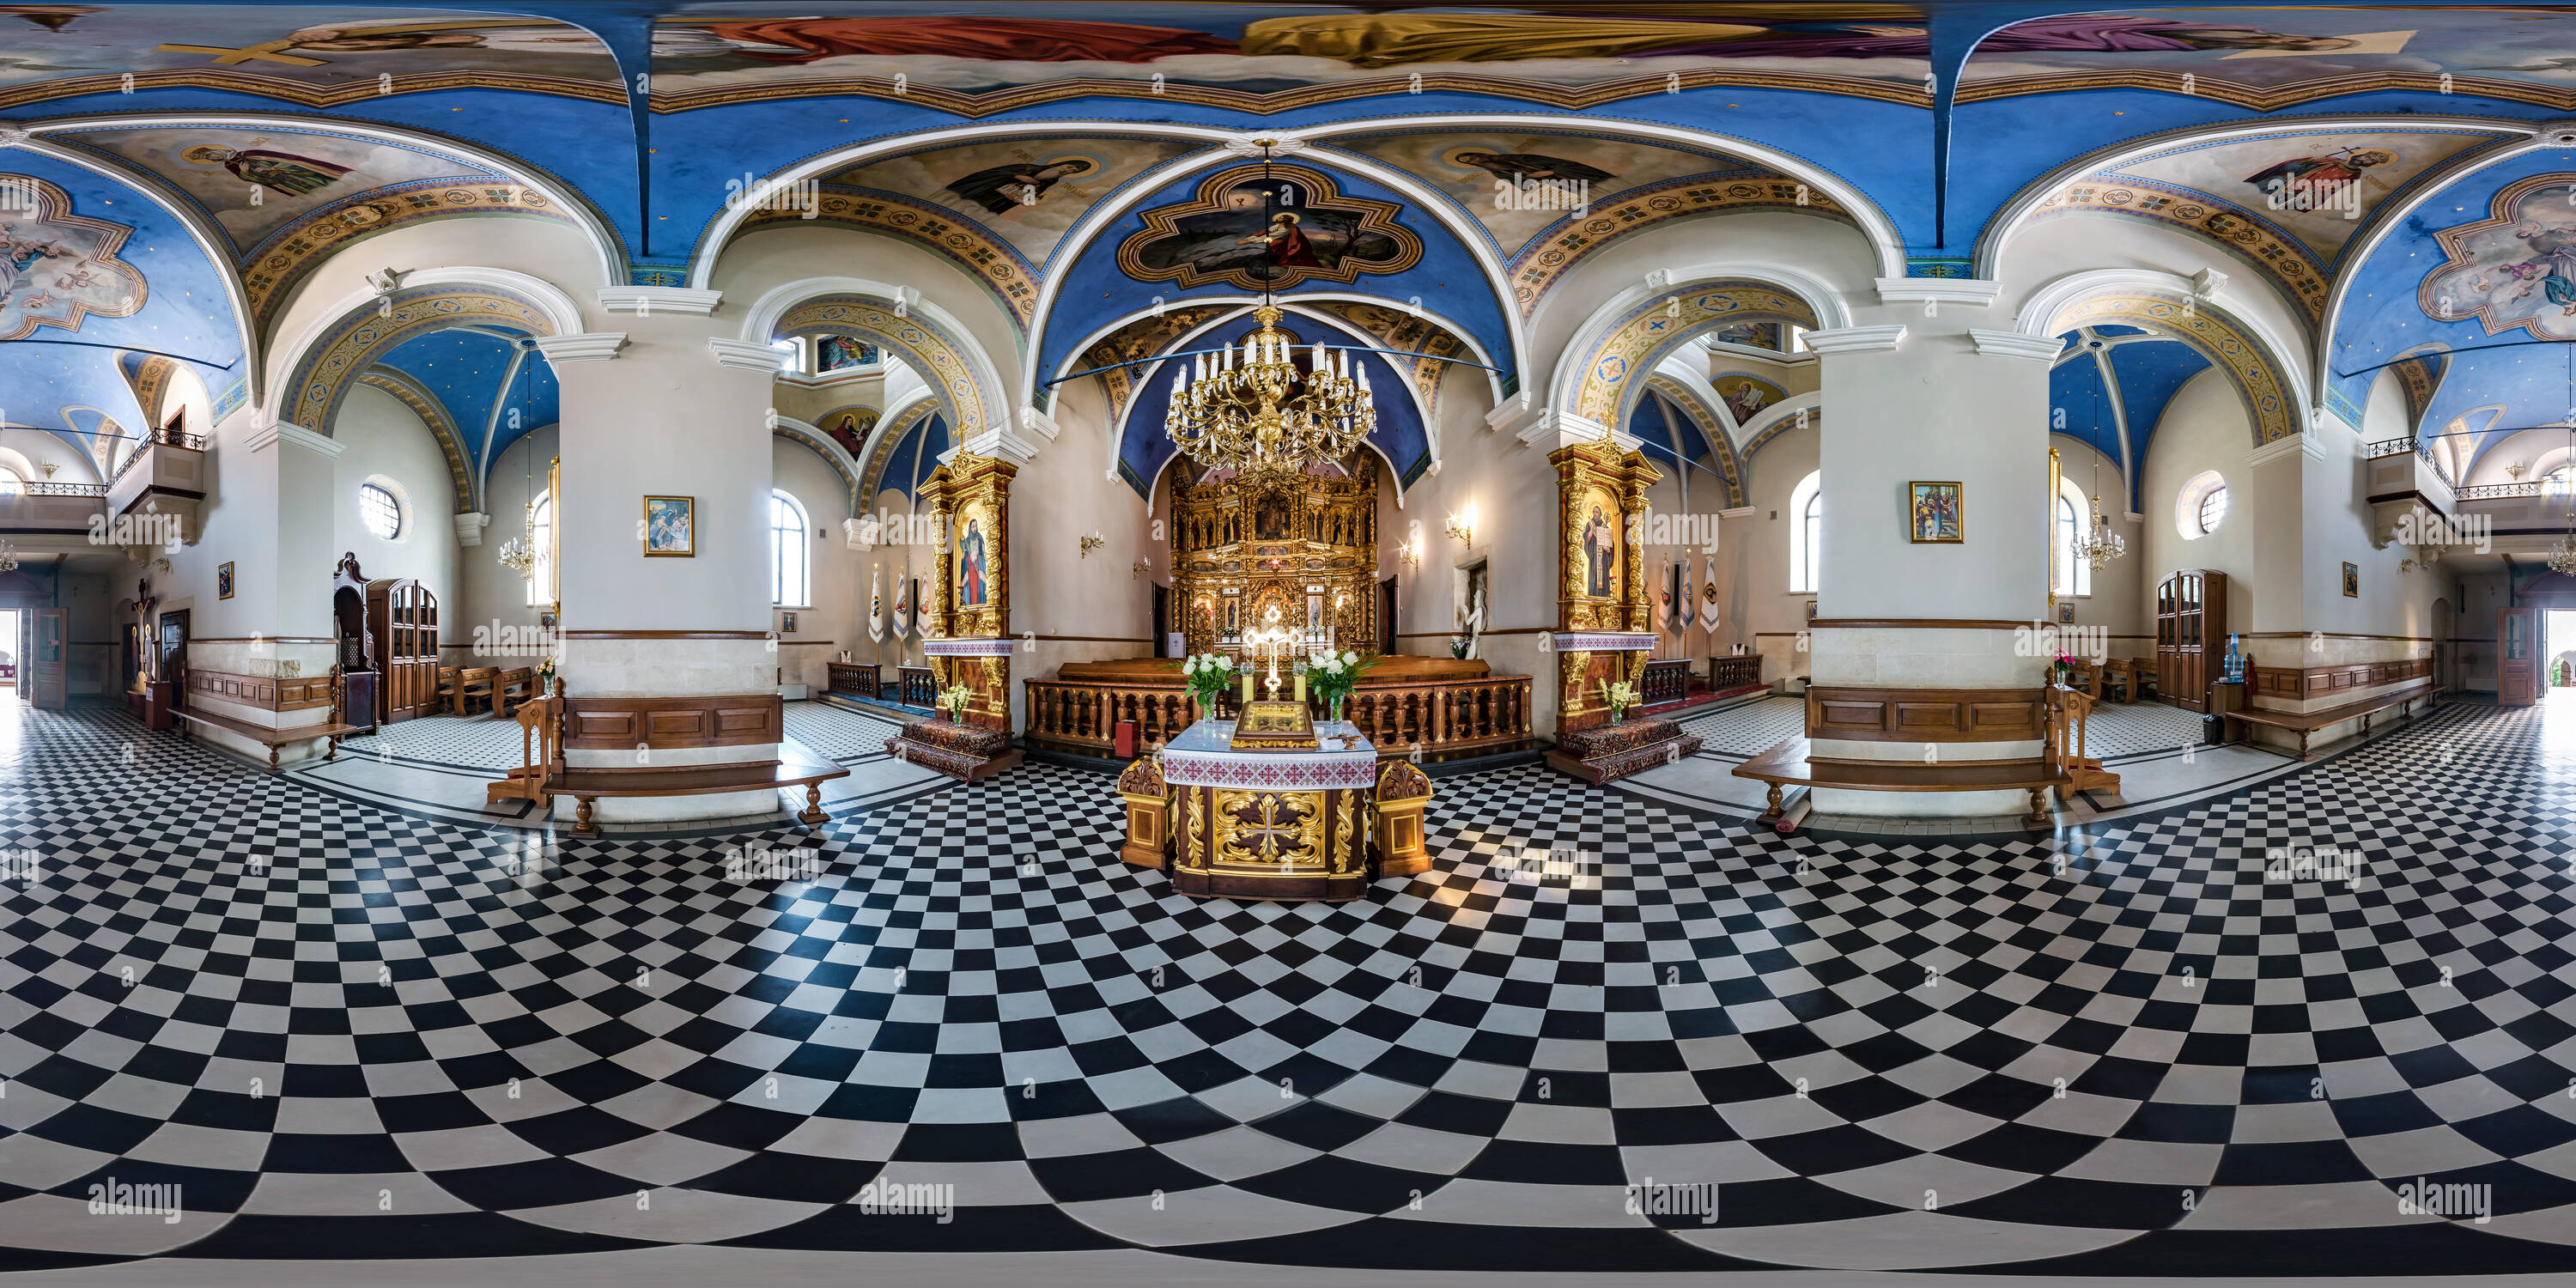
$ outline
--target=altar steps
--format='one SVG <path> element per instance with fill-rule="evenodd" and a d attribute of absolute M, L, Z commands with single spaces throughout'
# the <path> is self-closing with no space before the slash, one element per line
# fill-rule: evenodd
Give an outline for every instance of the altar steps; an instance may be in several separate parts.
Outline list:
<path fill-rule="evenodd" d="M 956 724 L 936 718 L 907 723 L 902 733 L 886 742 L 886 751 L 901 760 L 926 767 L 969 784 L 996 776 L 1021 763 L 1023 752 L 1012 745 L 1010 735 L 1005 731 Z"/>

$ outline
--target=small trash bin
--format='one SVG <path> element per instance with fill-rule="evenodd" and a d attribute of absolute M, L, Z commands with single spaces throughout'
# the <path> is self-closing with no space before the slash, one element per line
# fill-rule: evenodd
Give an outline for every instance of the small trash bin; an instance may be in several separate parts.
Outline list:
<path fill-rule="evenodd" d="M 2202 716 L 2202 741 L 2209 745 L 2218 745 L 2223 743 L 2225 736 L 2224 721 L 2220 715 L 2213 713 Z"/>

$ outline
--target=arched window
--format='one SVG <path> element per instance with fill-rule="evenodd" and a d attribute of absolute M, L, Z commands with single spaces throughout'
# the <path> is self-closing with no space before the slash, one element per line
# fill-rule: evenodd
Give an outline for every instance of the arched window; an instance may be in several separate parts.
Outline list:
<path fill-rule="evenodd" d="M 2064 480 L 2056 509 L 2055 528 L 2056 573 L 2054 591 L 2061 596 L 2090 596 L 2090 562 L 2076 556 L 2076 543 L 2088 535 L 2091 525 L 2090 502 L 2080 488 L 2070 480 Z"/>
<path fill-rule="evenodd" d="M 531 536 L 536 561 L 525 584 L 526 602 L 530 605 L 555 604 L 554 529 L 551 492 L 540 492 L 531 509 Z"/>
<path fill-rule="evenodd" d="M 809 607 L 809 546 L 805 536 L 806 520 L 802 507 L 787 493 L 773 489 L 770 522 L 773 605 L 785 607 Z"/>
<path fill-rule="evenodd" d="M 1815 593 L 1820 586 L 1821 544 L 1821 473 L 1810 472 L 1793 491 L 1790 508 L 1793 519 L 1790 547 L 1790 590 L 1794 593 Z"/>

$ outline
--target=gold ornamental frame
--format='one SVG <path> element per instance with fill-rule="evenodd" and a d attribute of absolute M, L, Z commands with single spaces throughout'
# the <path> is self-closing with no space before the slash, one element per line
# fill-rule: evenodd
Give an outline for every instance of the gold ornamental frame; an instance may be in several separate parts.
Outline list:
<path fill-rule="evenodd" d="M 920 494 L 938 530 L 930 589 L 932 597 L 926 639 L 1007 639 L 1009 622 L 1009 494 L 1018 467 L 1007 461 L 960 451 L 926 481 Z M 947 657 L 932 655 L 926 659 L 943 691 L 963 683 L 971 690 L 964 723 L 1009 732 L 1009 656 Z M 987 590 L 983 604 L 961 607 L 956 600 L 960 536 L 952 530 L 962 514 L 980 513 L 990 525 L 984 534 Z"/>
<path fill-rule="evenodd" d="M 1623 451 L 1609 437 L 1570 445 L 1548 454 L 1559 478 L 1558 518 L 1559 612 L 1556 629 L 1561 632 L 1653 632 L 1649 592 L 1639 571 L 1643 564 L 1642 532 L 1649 488 L 1665 476 L 1638 450 Z M 1584 499 L 1596 488 L 1607 491 L 1618 506 L 1620 582 L 1609 595 L 1590 594 L 1582 545 Z M 1559 728 L 1575 728 L 1607 717 L 1590 678 L 1591 651 L 1564 651 L 1560 652 Z M 1611 680 L 1640 683 L 1650 651 L 1641 649 L 1616 653 Z"/>

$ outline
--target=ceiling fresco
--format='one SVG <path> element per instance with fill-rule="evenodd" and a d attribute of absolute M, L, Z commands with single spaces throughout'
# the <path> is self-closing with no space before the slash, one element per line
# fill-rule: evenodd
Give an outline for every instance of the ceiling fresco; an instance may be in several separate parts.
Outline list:
<path fill-rule="evenodd" d="M 1146 227 L 1123 240 L 1117 251 L 1120 270 L 1139 282 L 1170 282 L 1182 289 L 1225 283 L 1244 290 L 1284 290 L 1309 281 L 1351 283 L 1364 274 L 1398 274 L 1422 260 L 1422 240 L 1398 222 L 1399 205 L 1346 193 L 1330 174 L 1300 166 L 1265 163 L 1231 168 L 1203 179 L 1190 200 L 1142 211 Z"/>
<path fill-rule="evenodd" d="M 1076 221 L 1112 191 L 1167 162 L 1204 146 L 1173 140 L 1108 137 L 1046 139 L 1019 138 L 918 152 L 871 162 L 835 174 L 825 181 L 832 186 L 892 193 L 935 206 L 988 229 L 1033 263 L 1044 264 Z"/>
<path fill-rule="evenodd" d="M 1594 203 L 1640 187 L 1692 175 L 1761 175 L 1759 169 L 1721 155 L 1574 133 L 1516 134 L 1438 132 L 1335 139 L 1332 144 L 1408 171 L 1452 198 L 1484 227 L 1500 255 L 1516 257 L 1542 232 L 1564 221 L 1588 219 Z"/>
<path fill-rule="evenodd" d="M 2564 104 L 2576 88 L 2576 12 L 2549 6 L 2330 6 L 2148 9 L 2040 17 L 2008 26 L 1982 39 L 1966 67 L 1963 100 L 2080 89 L 2147 88 L 2204 96 L 2264 111 L 2343 93 L 2400 87 Z"/>
<path fill-rule="evenodd" d="M 2170 403 L 2186 383 L 2213 365 L 2195 346 L 2134 326 L 2104 322 L 2061 334 L 2065 348 L 2052 367 L 2049 387 L 2053 432 L 2079 439 L 2106 455 L 2126 477 L 2127 509 L 2137 511 L 2143 488 L 2143 471 L 2138 468 Z M 2080 475 L 2076 481 L 2089 492 L 2119 492 L 2120 488 L 2103 489 Z"/>
<path fill-rule="evenodd" d="M 603 41 L 579 27 L 540 18 L 469 14 L 448 11 L 319 6 L 0 4 L 7 37 L 0 60 L 0 108 L 75 93 L 177 87 L 221 88 L 323 106 L 374 96 L 475 84 L 624 101 L 617 67 Z"/>
<path fill-rule="evenodd" d="M 677 6 L 654 27 L 652 70 L 657 101 L 684 108 L 815 93 L 909 96 L 967 116 L 1100 93 L 1255 110 L 1278 110 L 1367 94 L 1459 90 L 1566 106 L 1665 92 L 1679 85 L 1779 82 L 1801 88 L 1908 100 L 1921 97 L 1930 44 L 1920 9 L 1896 4 L 1684 4 L 1402 7 L 1285 3 L 1066 3 L 1026 7 L 891 3 L 860 5 L 827 0 L 811 4 L 707 3 Z"/>
<path fill-rule="evenodd" d="M 56 185 L 29 176 L 7 185 L 7 201 L 0 201 L 0 341 L 17 340 L 33 333 L 41 326 L 77 332 L 89 316 L 128 317 L 141 310 L 149 291 L 143 274 L 118 256 L 133 227 L 74 213 L 71 196 Z"/>
<path fill-rule="evenodd" d="M 2165 152 L 2128 163 L 2100 177 L 2130 179 L 2223 203 L 2281 229 L 2326 262 L 2332 262 L 2380 201 L 2409 187 L 2428 170 L 2461 153 L 2494 141 L 2499 134 L 2472 131 L 2374 132 L 2325 131 L 2212 144 Z"/>
<path fill-rule="evenodd" d="M 441 179 L 491 179 L 490 171 L 437 152 L 340 134 L 275 128 L 141 127 L 76 132 L 64 136 L 130 162 L 166 180 L 205 207 L 240 251 L 313 210 L 374 190 Z"/>

